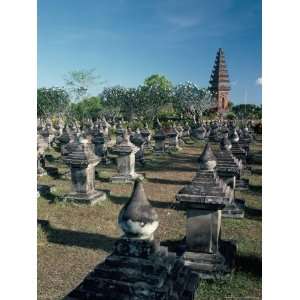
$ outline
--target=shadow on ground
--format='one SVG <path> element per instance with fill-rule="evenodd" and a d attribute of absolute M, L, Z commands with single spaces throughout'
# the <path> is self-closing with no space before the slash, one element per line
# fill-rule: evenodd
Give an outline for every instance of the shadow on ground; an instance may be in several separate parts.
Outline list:
<path fill-rule="evenodd" d="M 236 271 L 245 273 L 249 274 L 249 273 L 255 277 L 260 278 L 262 277 L 262 262 L 261 257 L 259 257 L 252 255 L 238 255 L 236 258 Z"/>
<path fill-rule="evenodd" d="M 147 178 L 147 181 L 152 183 L 165 184 L 183 185 L 191 184 L 190 183 L 190 181 L 173 180 L 168 179 L 156 178 Z"/>
<path fill-rule="evenodd" d="M 115 238 L 110 237 L 100 234 L 91 233 L 75 231 L 63 229 L 52 227 L 48 220 L 42 220 L 38 219 L 38 223 L 46 233 L 48 242 L 62 245 L 71 246 L 75 246 L 85 248 L 94 249 L 101 249 L 107 252 L 111 252 L 113 250 L 113 246 L 116 240 Z"/>
<path fill-rule="evenodd" d="M 249 191 L 254 192 L 252 193 L 257 193 L 261 194 L 262 192 L 262 186 L 260 185 L 253 185 L 249 184 Z"/>
<path fill-rule="evenodd" d="M 260 221 L 262 220 L 262 210 L 260 209 L 250 207 L 246 206 L 245 209 L 245 216 L 246 218 Z"/>

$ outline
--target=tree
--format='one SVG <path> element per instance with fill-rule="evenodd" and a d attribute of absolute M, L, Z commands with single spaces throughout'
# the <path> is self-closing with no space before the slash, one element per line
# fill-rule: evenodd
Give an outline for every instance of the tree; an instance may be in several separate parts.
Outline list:
<path fill-rule="evenodd" d="M 39 88 L 37 91 L 37 114 L 39 118 L 45 119 L 55 115 L 61 116 L 65 114 L 69 108 L 70 100 L 68 93 L 62 88 L 56 87 L 50 88 Z"/>
<path fill-rule="evenodd" d="M 137 91 L 137 95 L 139 99 L 139 108 L 136 114 L 142 116 L 148 121 L 153 120 L 156 118 L 160 110 L 166 105 L 172 103 L 173 90 L 172 83 L 164 75 L 155 74 L 146 78 L 143 85 L 138 87 Z"/>
<path fill-rule="evenodd" d="M 172 88 L 172 84 L 164 75 L 154 74 L 145 79 L 144 82 L 144 86 L 149 88 L 153 87 L 152 88 L 156 87 L 160 89 L 161 90 L 171 90 Z"/>
<path fill-rule="evenodd" d="M 85 99 L 77 103 L 72 103 L 71 106 L 71 113 L 74 118 L 81 121 L 84 119 L 93 119 L 93 120 L 97 119 L 100 115 L 102 111 L 103 103 L 101 98 L 93 96 Z"/>
<path fill-rule="evenodd" d="M 238 104 L 240 105 L 235 105 L 232 107 L 232 111 L 234 112 L 239 119 L 261 119 L 262 113 L 262 107 L 254 104 Z"/>
<path fill-rule="evenodd" d="M 213 104 L 212 93 L 207 89 L 198 87 L 197 85 L 191 82 L 187 82 L 179 84 L 175 87 L 174 94 L 174 98 L 177 103 L 181 108 L 184 113 L 193 117 L 194 118 L 202 118 L 204 112 L 212 108 Z"/>
<path fill-rule="evenodd" d="M 130 122 L 136 114 L 139 107 L 139 90 L 135 88 L 127 88 L 119 86 L 114 86 L 116 87 L 104 88 L 102 94 L 106 108 L 114 111 L 118 114 L 123 114 Z"/>
<path fill-rule="evenodd" d="M 69 72 L 64 78 L 66 86 L 70 95 L 71 95 L 72 99 L 74 102 L 78 102 L 83 99 L 88 97 L 88 94 L 91 87 L 96 86 L 103 84 L 104 83 L 99 81 L 100 77 L 100 76 L 95 74 L 95 69 L 92 69 L 88 70 L 77 70 Z"/>

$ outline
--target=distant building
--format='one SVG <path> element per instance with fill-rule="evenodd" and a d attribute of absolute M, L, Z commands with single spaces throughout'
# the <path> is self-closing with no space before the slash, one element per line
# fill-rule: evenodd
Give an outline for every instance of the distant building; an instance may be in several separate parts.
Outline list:
<path fill-rule="evenodd" d="M 228 111 L 229 107 L 229 99 L 230 83 L 227 69 L 225 61 L 224 53 L 223 49 L 220 48 L 217 53 L 213 69 L 209 83 L 210 84 L 209 89 L 213 93 L 214 97 L 215 105 L 214 110 L 222 114 Z"/>

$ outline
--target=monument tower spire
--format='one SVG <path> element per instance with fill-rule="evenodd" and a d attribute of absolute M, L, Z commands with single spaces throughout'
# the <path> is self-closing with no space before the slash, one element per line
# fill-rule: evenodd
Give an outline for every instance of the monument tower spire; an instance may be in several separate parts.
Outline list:
<path fill-rule="evenodd" d="M 228 111 L 230 83 L 227 69 L 225 61 L 224 50 L 220 47 L 216 56 L 215 62 L 209 83 L 210 85 L 210 90 L 214 96 L 216 112 L 223 113 Z"/>

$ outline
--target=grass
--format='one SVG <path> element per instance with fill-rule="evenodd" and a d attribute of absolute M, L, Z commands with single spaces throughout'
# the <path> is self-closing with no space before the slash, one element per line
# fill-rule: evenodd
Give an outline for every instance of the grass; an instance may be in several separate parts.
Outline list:
<path fill-rule="evenodd" d="M 100 189 L 106 189 L 112 191 L 109 200 L 100 205 L 90 207 L 67 204 L 61 201 L 64 194 L 70 192 L 70 180 L 61 176 L 57 178 L 46 176 L 38 178 L 39 183 L 56 186 L 54 192 L 38 199 L 38 264 L 38 299 L 62 299 L 71 289 L 75 288 L 88 273 L 111 252 L 115 240 L 122 234 L 117 224 L 117 219 L 120 209 L 126 202 L 131 192 L 132 184 L 111 184 L 108 179 L 117 172 L 114 164 L 107 166 L 97 166 L 96 187 Z M 237 196 L 244 198 L 247 206 L 245 218 L 240 220 L 222 219 L 222 238 L 227 239 L 237 240 L 238 247 L 237 268 L 231 280 L 214 282 L 201 282 L 196 299 L 261 299 L 261 175 L 256 173 L 248 177 L 250 181 L 249 191 L 237 192 Z M 137 171 L 146 175 L 144 187 L 148 197 L 159 214 L 160 222 L 156 235 L 161 241 L 180 239 L 184 237 L 186 220 L 184 212 L 176 209 L 175 200 L 175 195 L 179 189 L 193 178 L 197 167 L 197 156 L 201 151 L 204 145 L 200 143 L 186 145 L 182 152 L 159 156 L 152 155 L 146 156 L 146 167 L 137 166 Z M 63 164 L 56 152 L 51 151 L 52 158 L 48 165 L 57 167 L 60 174 L 67 172 L 68 168 Z M 253 146 L 253 151 L 259 151 L 261 147 L 260 143 Z M 48 220 L 48 223 L 40 220 Z"/>

